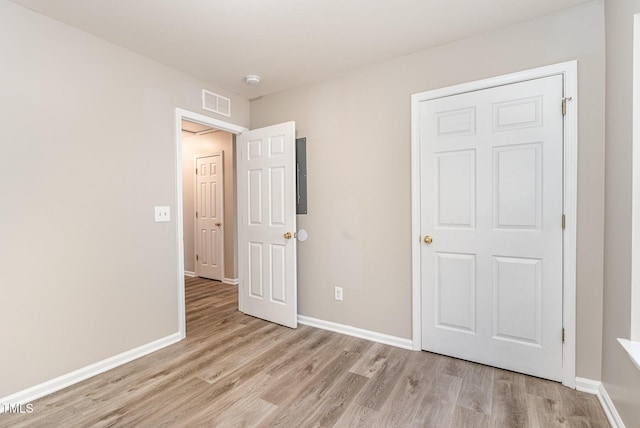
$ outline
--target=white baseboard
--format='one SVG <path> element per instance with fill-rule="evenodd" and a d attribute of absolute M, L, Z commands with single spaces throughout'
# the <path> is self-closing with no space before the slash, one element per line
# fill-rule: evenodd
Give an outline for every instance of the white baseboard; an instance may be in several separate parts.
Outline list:
<path fill-rule="evenodd" d="M 615 406 L 602 382 L 584 378 L 576 377 L 576 389 L 580 391 L 596 395 L 612 428 L 626 428 Z"/>
<path fill-rule="evenodd" d="M 223 278 L 222 282 L 226 284 L 234 285 L 238 285 L 239 283 L 239 278 Z"/>
<path fill-rule="evenodd" d="M 614 404 L 604 386 L 604 384 L 600 383 L 598 390 L 597 396 L 601 404 L 609 422 L 612 428 L 625 428 L 625 425 L 616 409 Z"/>
<path fill-rule="evenodd" d="M 576 387 L 575 387 L 578 391 L 585 392 L 590 394 L 597 395 L 598 393 L 598 389 L 602 382 L 584 378 L 576 377 Z"/>
<path fill-rule="evenodd" d="M 397 337 L 341 324 L 300 315 L 298 315 L 298 322 L 301 324 L 339 333 L 364 339 L 397 347 L 409 350 L 413 350 L 413 344 L 411 340 Z"/>
<path fill-rule="evenodd" d="M 190 277 L 196 277 L 195 272 L 190 271 L 186 271 L 185 269 L 184 274 L 185 276 Z"/>
<path fill-rule="evenodd" d="M 94 376 L 119 366 L 180 341 L 182 337 L 178 332 L 170 335 L 98 362 L 26 389 L 5 397 L 0 398 L 0 403 L 11 404 L 24 404 L 29 403 L 39 398 L 60 390 Z"/>

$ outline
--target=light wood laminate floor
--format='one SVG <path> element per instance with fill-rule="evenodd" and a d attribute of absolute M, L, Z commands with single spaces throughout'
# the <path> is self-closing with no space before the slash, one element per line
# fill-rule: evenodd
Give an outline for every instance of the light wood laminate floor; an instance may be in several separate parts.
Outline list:
<path fill-rule="evenodd" d="M 187 316 L 187 339 L 181 342 L 33 402 L 34 412 L 30 414 L 0 414 L 0 426 L 81 427 L 323 427 L 609 427 L 596 397 L 567 388 L 557 383 L 430 353 L 405 350 L 304 326 L 294 330 L 244 315 L 237 311 L 237 287 L 190 277 L 186 286 Z"/>

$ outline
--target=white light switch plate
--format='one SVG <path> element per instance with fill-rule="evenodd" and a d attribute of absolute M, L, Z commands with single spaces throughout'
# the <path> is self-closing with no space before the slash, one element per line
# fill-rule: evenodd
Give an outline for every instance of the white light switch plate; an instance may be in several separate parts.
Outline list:
<path fill-rule="evenodd" d="M 155 222 L 169 222 L 170 220 L 170 207 L 168 206 L 156 206 L 155 209 Z"/>

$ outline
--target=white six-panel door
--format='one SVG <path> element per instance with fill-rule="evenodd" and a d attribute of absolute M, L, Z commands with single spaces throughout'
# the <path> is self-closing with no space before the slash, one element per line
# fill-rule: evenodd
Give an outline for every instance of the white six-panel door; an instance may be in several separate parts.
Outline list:
<path fill-rule="evenodd" d="M 222 154 L 196 157 L 196 217 L 195 221 L 196 227 L 196 271 L 196 275 L 201 277 L 218 280 L 223 280 L 223 251 L 224 247 L 223 234 L 223 169 Z"/>
<path fill-rule="evenodd" d="M 563 127 L 562 110 L 563 78 L 559 75 L 421 102 L 420 109 L 421 232 L 422 344 L 422 349 L 554 380 L 562 380 L 562 244 L 563 180 Z"/>
<path fill-rule="evenodd" d="M 237 136 L 237 173 L 239 220 L 239 234 L 238 245 L 240 282 L 239 287 L 239 311 L 293 328 L 297 326 L 296 240 L 296 207 L 295 122 L 289 122 L 245 132 Z"/>

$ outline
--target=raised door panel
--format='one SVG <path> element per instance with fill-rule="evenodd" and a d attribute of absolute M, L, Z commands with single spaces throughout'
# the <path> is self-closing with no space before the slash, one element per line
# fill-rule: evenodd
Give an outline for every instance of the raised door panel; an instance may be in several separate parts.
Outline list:
<path fill-rule="evenodd" d="M 274 303 L 283 304 L 287 304 L 286 285 L 286 246 L 281 244 L 270 244 L 270 256 L 271 274 L 269 280 L 271 301 Z"/>
<path fill-rule="evenodd" d="M 476 111 L 475 107 L 469 107 L 450 111 L 439 112 L 435 115 L 436 123 L 436 135 L 439 137 L 451 137 L 475 134 L 476 128 Z"/>
<path fill-rule="evenodd" d="M 542 96 L 531 97 L 531 98 L 511 100 L 493 104 L 493 132 L 513 130 L 521 128 L 535 127 L 542 126 Z"/>
<path fill-rule="evenodd" d="M 269 184 L 268 188 L 270 193 L 270 204 L 269 221 L 271 226 L 276 226 L 285 227 L 286 218 L 285 216 L 286 210 L 285 203 L 286 199 L 285 174 L 285 169 L 282 167 L 274 167 L 269 169 Z"/>
<path fill-rule="evenodd" d="M 542 260 L 510 257 L 494 257 L 494 338 L 518 342 L 519 344 L 541 345 L 542 283 Z"/>
<path fill-rule="evenodd" d="M 263 206 L 262 206 L 264 198 L 263 193 L 263 169 L 248 170 L 248 186 L 247 190 L 248 210 L 248 221 L 250 225 L 263 225 Z"/>
<path fill-rule="evenodd" d="M 493 165 L 494 185 L 493 191 L 494 199 L 494 228 L 541 229 L 542 219 L 542 143 L 530 143 L 517 145 L 494 147 Z"/>
<path fill-rule="evenodd" d="M 476 186 L 475 150 L 464 150 L 462 151 L 436 153 L 435 158 L 436 184 L 436 203 L 437 227 L 475 228 Z"/>
<path fill-rule="evenodd" d="M 285 136 L 283 135 L 270 136 L 268 140 L 269 150 L 269 157 L 271 158 L 278 157 L 286 155 L 285 142 Z"/>
<path fill-rule="evenodd" d="M 476 275 L 475 256 L 470 254 L 436 253 L 436 283 L 435 306 L 436 322 L 438 327 L 473 333 L 476 327 Z"/>
<path fill-rule="evenodd" d="M 249 271 L 248 282 L 249 296 L 252 298 L 262 299 L 265 297 L 263 281 L 263 273 L 264 269 L 263 262 L 263 243 L 259 242 L 249 242 L 248 249 L 248 255 Z"/>

